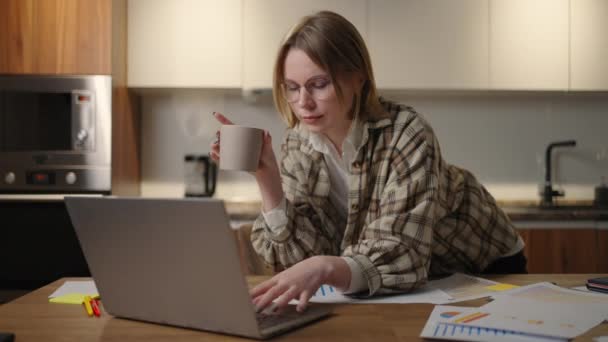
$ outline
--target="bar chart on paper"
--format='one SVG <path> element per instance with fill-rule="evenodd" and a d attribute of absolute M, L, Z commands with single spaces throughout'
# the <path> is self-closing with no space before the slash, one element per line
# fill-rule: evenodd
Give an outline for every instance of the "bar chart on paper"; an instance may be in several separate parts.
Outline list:
<path fill-rule="evenodd" d="M 454 324 L 442 322 L 435 322 L 435 326 L 432 330 L 432 333 L 427 335 L 423 334 L 422 337 L 432 338 L 471 341 L 485 341 L 489 340 L 496 341 L 517 341 L 556 342 L 567 341 L 567 339 L 562 339 L 535 335 L 531 335 L 514 331 L 499 329 L 484 328 L 472 326 L 467 326 L 460 324 Z"/>
<path fill-rule="evenodd" d="M 352 303 L 357 301 L 357 300 L 344 295 L 331 285 L 323 284 L 317 290 L 314 295 L 310 298 L 310 302 L 325 303 Z"/>
<path fill-rule="evenodd" d="M 335 288 L 333 286 L 327 285 L 323 284 L 325 285 L 321 285 L 317 291 L 314 295 L 314 296 L 319 297 L 326 297 L 336 292 Z"/>
<path fill-rule="evenodd" d="M 426 287 L 415 290 L 411 292 L 398 295 L 382 296 L 378 296 L 366 298 L 345 295 L 332 286 L 323 283 L 310 299 L 311 302 L 326 303 L 360 303 L 358 304 L 383 303 L 387 304 L 394 303 L 399 303 L 403 304 L 408 303 L 442 303 L 452 298 L 443 292 L 443 291 Z"/>

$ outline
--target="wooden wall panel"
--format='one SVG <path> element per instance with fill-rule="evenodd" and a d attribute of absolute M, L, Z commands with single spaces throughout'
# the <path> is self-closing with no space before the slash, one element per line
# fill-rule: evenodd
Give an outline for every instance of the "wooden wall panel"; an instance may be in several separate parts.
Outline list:
<path fill-rule="evenodd" d="M 112 96 L 113 98 L 112 133 L 112 194 L 116 195 L 131 196 L 136 196 L 140 195 L 140 153 L 141 149 L 140 138 L 140 98 L 123 86 L 114 86 Z"/>
<path fill-rule="evenodd" d="M 0 73 L 24 73 L 32 70 L 34 50 L 32 45 L 33 39 L 33 0 L 2 0 L 0 3 Z"/>
<path fill-rule="evenodd" d="M 112 195 L 135 196 L 140 195 L 141 164 L 140 160 L 141 150 L 140 138 L 141 116 L 140 97 L 127 88 L 127 0 L 112 0 L 112 49 L 111 53 L 112 69 L 113 96 L 112 135 Z"/>
<path fill-rule="evenodd" d="M 35 4 L 34 14 L 35 22 L 34 46 L 37 47 L 37 57 L 33 72 L 44 74 L 111 74 L 110 52 L 111 26 L 111 0 L 38 0 Z"/>
<path fill-rule="evenodd" d="M 0 54 L 0 73 L 20 74 L 111 74 L 110 40 L 111 36 L 111 0 L 2 0 L 0 4 Z"/>

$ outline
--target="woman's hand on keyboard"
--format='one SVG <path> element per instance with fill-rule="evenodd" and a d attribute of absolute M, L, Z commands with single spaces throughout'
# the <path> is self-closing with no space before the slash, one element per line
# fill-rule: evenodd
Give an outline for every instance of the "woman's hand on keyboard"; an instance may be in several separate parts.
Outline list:
<path fill-rule="evenodd" d="M 339 257 L 329 256 L 313 256 L 302 261 L 276 275 L 270 279 L 256 286 L 250 292 L 252 299 L 257 311 L 261 311 L 274 302 L 275 309 L 280 311 L 289 304 L 290 301 L 294 299 L 298 300 L 296 310 L 300 312 L 304 311 L 310 299 L 322 284 L 328 284 L 340 289 L 347 289 L 350 282 L 350 270 L 346 262 Z"/>

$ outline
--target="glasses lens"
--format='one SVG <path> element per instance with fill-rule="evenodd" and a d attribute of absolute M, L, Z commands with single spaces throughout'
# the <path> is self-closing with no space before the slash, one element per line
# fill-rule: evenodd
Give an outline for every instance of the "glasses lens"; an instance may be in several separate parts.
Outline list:
<path fill-rule="evenodd" d="M 333 85 L 329 80 L 324 83 L 316 84 L 312 84 L 306 85 L 305 90 L 308 94 L 310 96 L 316 100 L 325 100 L 331 97 L 334 90 Z M 297 102 L 300 98 L 301 93 L 303 87 L 283 84 L 283 97 L 289 102 Z"/>
<path fill-rule="evenodd" d="M 325 100 L 329 98 L 332 94 L 333 88 L 331 82 L 327 82 L 327 83 L 321 86 L 312 86 L 308 88 L 307 89 L 310 94 L 314 99 L 319 100 Z"/>
<path fill-rule="evenodd" d="M 289 102 L 294 102 L 298 100 L 299 99 L 300 87 L 296 87 L 285 84 L 283 84 L 283 97 Z"/>

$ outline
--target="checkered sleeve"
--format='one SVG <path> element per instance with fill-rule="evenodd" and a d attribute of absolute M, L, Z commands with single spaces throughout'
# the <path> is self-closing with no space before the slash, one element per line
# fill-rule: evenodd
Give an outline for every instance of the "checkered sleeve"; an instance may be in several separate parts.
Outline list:
<path fill-rule="evenodd" d="M 434 226 L 437 220 L 438 174 L 439 163 L 434 146 L 432 131 L 427 130 L 424 125 L 415 122 L 395 123 L 392 141 L 385 146 L 380 146 L 376 150 L 392 156 L 386 159 L 386 164 L 382 166 L 376 184 L 386 184 L 380 194 L 370 202 L 369 211 L 374 214 L 363 227 L 357 241 L 344 250 L 343 255 L 352 257 L 360 266 L 368 283 L 369 292 L 361 295 L 368 296 L 409 291 L 426 283 L 431 257 L 431 246 Z"/>
<path fill-rule="evenodd" d="M 303 154 L 300 148 L 302 142 L 293 135 L 288 135 L 282 147 L 283 155 L 281 162 L 282 183 L 285 196 L 285 212 L 287 219 L 280 227 L 270 227 L 261 214 L 254 223 L 251 236 L 252 244 L 257 253 L 270 265 L 276 270 L 287 268 L 311 256 L 318 255 L 340 255 L 339 242 L 340 238 L 337 228 L 338 223 L 333 218 L 338 217 L 336 209 L 328 200 L 329 186 L 329 176 L 326 169 L 319 167 L 320 163 Z"/>

